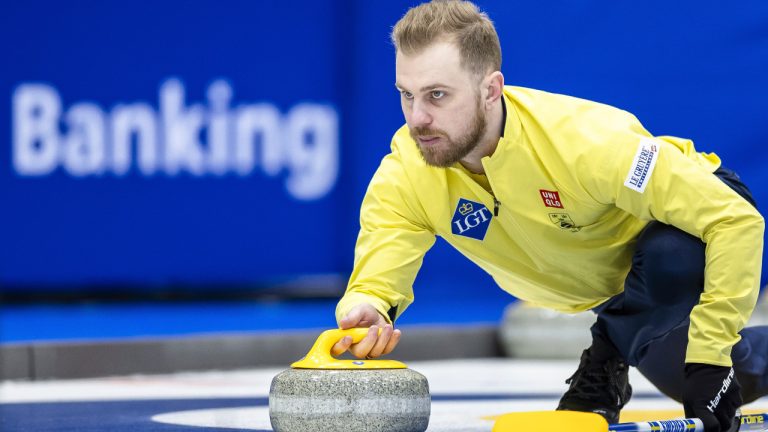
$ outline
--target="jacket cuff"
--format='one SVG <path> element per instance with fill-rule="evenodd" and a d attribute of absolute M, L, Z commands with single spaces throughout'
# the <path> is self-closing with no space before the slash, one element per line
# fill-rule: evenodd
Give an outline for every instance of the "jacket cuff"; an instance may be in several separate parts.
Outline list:
<path fill-rule="evenodd" d="M 336 316 L 337 326 L 341 319 L 345 316 L 356 306 L 363 303 L 367 303 L 374 307 L 385 319 L 388 323 L 392 324 L 393 322 L 389 315 L 389 311 L 394 307 L 382 299 L 373 295 L 356 292 L 347 292 L 340 300 L 336 308 Z"/>

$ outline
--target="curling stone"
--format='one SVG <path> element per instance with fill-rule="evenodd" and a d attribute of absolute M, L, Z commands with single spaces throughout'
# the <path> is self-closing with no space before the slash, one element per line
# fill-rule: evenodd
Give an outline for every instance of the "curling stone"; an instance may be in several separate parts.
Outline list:
<path fill-rule="evenodd" d="M 334 344 L 347 335 L 352 336 L 354 344 L 361 341 L 369 331 L 366 327 L 346 330 L 329 330 L 322 333 L 309 352 L 303 359 L 292 364 L 291 368 L 279 374 L 272 380 L 269 397 L 269 411 L 271 424 L 275 432 L 423 432 L 427 429 L 430 413 L 430 397 L 427 379 L 419 373 L 409 369 L 401 362 L 390 360 L 340 360 L 331 356 L 331 350 Z"/>

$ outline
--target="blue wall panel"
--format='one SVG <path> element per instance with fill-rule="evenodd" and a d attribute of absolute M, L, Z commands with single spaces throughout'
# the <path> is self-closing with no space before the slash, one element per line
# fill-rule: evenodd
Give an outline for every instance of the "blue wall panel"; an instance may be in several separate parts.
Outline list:
<path fill-rule="evenodd" d="M 137 284 L 145 285 L 267 282 L 292 275 L 340 271 L 339 260 L 333 246 L 341 228 L 335 221 L 342 210 L 338 191 L 341 111 L 338 101 L 341 48 L 337 31 L 343 15 L 321 3 L 297 6 L 289 2 L 98 2 L 44 2 L 4 5 L 0 35 L 5 62 L 0 80 L 0 146 L 0 196 L 5 206 L 0 227 L 0 283 L 11 285 Z"/>
<path fill-rule="evenodd" d="M 0 6 L 0 195 L 0 282 L 6 289 L 38 287 L 68 289 L 85 285 L 118 285 L 141 289 L 171 285 L 261 284 L 308 274 L 347 274 L 351 269 L 359 205 L 371 174 L 388 149 L 390 137 L 403 120 L 394 86 L 394 52 L 387 38 L 392 25 L 414 1 L 242 1 L 144 2 L 32 1 Z M 763 214 L 768 213 L 768 123 L 765 117 L 768 92 L 768 4 L 754 0 L 728 5 L 712 1 L 647 1 L 512 2 L 480 1 L 497 25 L 504 53 L 503 71 L 508 84 L 528 86 L 609 103 L 635 113 L 651 132 L 693 138 L 700 150 L 717 152 L 752 187 Z M 416 283 L 420 292 L 441 292 L 447 285 L 477 295 L 477 288 L 493 282 L 440 241 L 430 254 Z"/>

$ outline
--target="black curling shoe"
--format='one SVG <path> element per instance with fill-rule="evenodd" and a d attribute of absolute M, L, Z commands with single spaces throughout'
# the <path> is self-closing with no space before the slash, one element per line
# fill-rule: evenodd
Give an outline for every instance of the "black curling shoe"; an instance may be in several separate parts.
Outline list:
<path fill-rule="evenodd" d="M 570 386 L 559 402 L 557 410 L 564 410 L 596 413 L 604 417 L 611 424 L 618 423 L 620 411 L 630 399 L 632 394 L 632 389 L 628 379 L 628 367 L 625 361 L 619 358 L 612 358 L 600 363 L 593 361 L 588 348 L 582 354 L 579 366 L 573 375 L 565 381 Z"/>

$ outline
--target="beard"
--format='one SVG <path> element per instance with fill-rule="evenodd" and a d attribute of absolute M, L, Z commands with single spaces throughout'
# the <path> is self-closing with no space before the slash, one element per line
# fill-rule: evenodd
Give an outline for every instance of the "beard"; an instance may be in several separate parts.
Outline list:
<path fill-rule="evenodd" d="M 477 107 L 474 115 L 464 134 L 454 138 L 449 136 L 445 131 L 426 127 L 418 127 L 410 128 L 410 134 L 417 146 L 424 161 L 430 166 L 443 168 L 450 167 L 465 157 L 478 146 L 480 139 L 484 136 L 487 126 L 487 120 L 481 108 L 480 99 L 478 95 L 477 102 Z M 439 136 L 442 142 L 432 145 L 422 145 L 418 139 L 419 136 Z"/>

